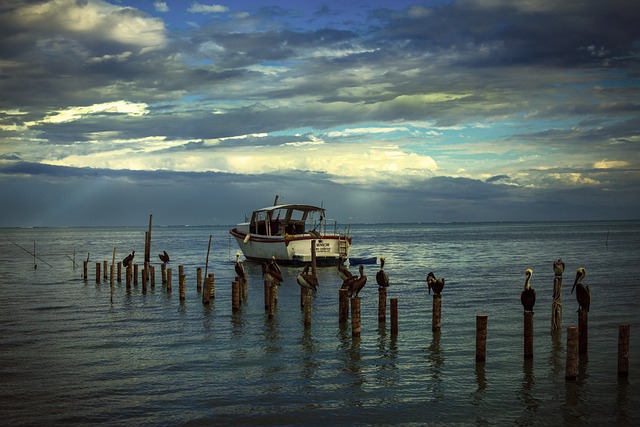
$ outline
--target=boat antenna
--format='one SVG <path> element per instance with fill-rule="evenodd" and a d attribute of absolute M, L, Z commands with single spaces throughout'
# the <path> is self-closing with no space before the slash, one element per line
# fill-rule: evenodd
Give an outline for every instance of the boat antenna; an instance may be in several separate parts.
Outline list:
<path fill-rule="evenodd" d="M 276 194 L 275 199 L 273 204 L 274 206 L 277 205 L 278 200 L 279 196 L 277 195 Z"/>

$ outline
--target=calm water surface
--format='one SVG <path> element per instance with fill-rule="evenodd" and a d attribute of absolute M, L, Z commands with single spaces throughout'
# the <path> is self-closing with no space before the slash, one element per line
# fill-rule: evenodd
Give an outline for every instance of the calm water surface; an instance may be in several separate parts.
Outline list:
<path fill-rule="evenodd" d="M 319 268 L 320 289 L 314 297 L 311 327 L 304 327 L 295 268 L 286 268 L 275 319 L 269 320 L 265 314 L 260 266 L 248 263 L 249 297 L 238 313 L 231 313 L 231 287 L 236 246 L 228 237 L 227 227 L 154 227 L 151 248 L 156 266 L 156 285 L 144 294 L 140 284 L 127 291 L 124 281 L 115 285 L 112 303 L 108 280 L 95 283 L 95 263 L 111 259 L 116 246 L 118 261 L 133 249 L 142 262 L 145 228 L 0 229 L 0 418 L 5 425 L 300 425 L 410 424 L 423 425 L 635 425 L 640 418 L 640 280 L 636 272 L 640 261 L 640 222 L 579 222 L 567 223 L 398 224 L 350 226 L 354 241 L 353 256 L 384 256 L 391 283 L 387 296 L 399 300 L 399 335 L 391 337 L 390 325 L 377 322 L 376 265 L 365 266 L 368 282 L 362 293 L 362 337 L 352 339 L 350 326 L 338 324 L 338 277 L 334 268 Z M 570 292 L 576 269 L 585 266 L 592 295 L 588 357 L 580 360 L 577 381 L 565 382 L 566 326 L 577 324 L 577 302 Z M 534 269 L 532 284 L 537 293 L 533 361 L 523 360 L 523 315 L 519 299 L 526 267 Z M 566 264 L 563 289 L 563 330 L 551 334 L 552 262 L 561 256 Z M 429 270 L 446 279 L 442 307 L 442 330 L 438 334 L 431 332 L 432 296 L 427 293 L 425 278 Z M 196 287 L 196 268 L 204 267 L 209 236 L 213 236 L 208 271 L 215 274 L 216 300 L 204 307 Z M 617 378 L 618 324 L 631 323 L 630 375 L 626 381 Z M 487 363 L 475 364 L 475 317 L 480 313 L 488 315 Z M 169 295 L 160 283 L 158 253 L 165 249 L 172 255 L 173 291 Z M 187 277 L 187 301 L 179 302 L 177 267 L 183 264 Z M 82 260 L 90 256 L 88 281 L 82 280 Z M 35 240 L 38 269 L 33 269 Z"/>

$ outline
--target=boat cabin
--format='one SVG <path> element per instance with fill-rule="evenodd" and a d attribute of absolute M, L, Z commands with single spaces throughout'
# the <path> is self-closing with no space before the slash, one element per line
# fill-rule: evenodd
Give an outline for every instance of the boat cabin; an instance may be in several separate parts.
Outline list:
<path fill-rule="evenodd" d="M 249 233 L 258 235 L 275 236 L 293 236 L 308 233 L 310 231 L 321 232 L 321 228 L 324 224 L 324 209 L 310 205 L 291 204 L 287 205 L 277 205 L 257 210 L 253 212 L 249 225 Z"/>

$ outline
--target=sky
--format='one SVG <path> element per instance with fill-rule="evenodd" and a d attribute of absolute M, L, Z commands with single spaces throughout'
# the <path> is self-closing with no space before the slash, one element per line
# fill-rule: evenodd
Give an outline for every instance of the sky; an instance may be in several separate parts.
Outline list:
<path fill-rule="evenodd" d="M 338 223 L 594 220 L 640 219 L 640 4 L 634 0 L 463 0 L 249 1 L 20 0 L 0 3 L 0 227 L 122 225 L 145 225 L 152 213 L 155 225 L 222 225 L 240 223 L 253 209 L 271 205 L 278 194 L 280 202 L 322 204 Z"/>

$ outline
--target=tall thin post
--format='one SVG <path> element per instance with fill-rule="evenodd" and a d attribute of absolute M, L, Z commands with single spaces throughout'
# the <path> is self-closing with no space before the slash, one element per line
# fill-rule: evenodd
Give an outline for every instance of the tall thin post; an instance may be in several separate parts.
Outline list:
<path fill-rule="evenodd" d="M 439 332 L 441 329 L 441 316 L 442 294 L 434 294 L 433 296 L 432 325 L 432 332 Z"/>
<path fill-rule="evenodd" d="M 487 324 L 488 316 L 485 314 L 478 314 L 476 317 L 476 362 L 486 362 L 486 348 L 487 328 Z"/>
<path fill-rule="evenodd" d="M 205 277 L 209 277 L 207 276 L 208 272 L 208 262 L 210 251 L 212 236 L 211 234 L 209 237 L 209 240 L 207 252 L 205 266 Z"/>
<path fill-rule="evenodd" d="M 619 324 L 618 345 L 618 377 L 627 377 L 629 373 L 629 348 L 630 328 L 630 324 Z"/>
<path fill-rule="evenodd" d="M 579 355 L 586 355 L 588 348 L 588 313 L 586 309 L 579 308 L 578 313 L 578 322 L 579 344 Z"/>
<path fill-rule="evenodd" d="M 567 327 L 566 364 L 565 380 L 575 380 L 577 376 L 578 336 L 578 328 L 574 326 Z"/>
<path fill-rule="evenodd" d="M 352 337 L 360 337 L 361 333 L 360 309 L 360 298 L 351 298 L 350 302 L 351 310 L 351 319 L 352 333 Z"/>
<path fill-rule="evenodd" d="M 383 324 L 386 320 L 386 304 L 387 296 L 386 287 L 379 286 L 378 289 L 379 296 L 378 305 L 378 322 Z"/>
<path fill-rule="evenodd" d="M 525 359 L 533 358 L 533 338 L 534 334 L 533 321 L 533 311 L 524 311 L 524 355 Z"/>

